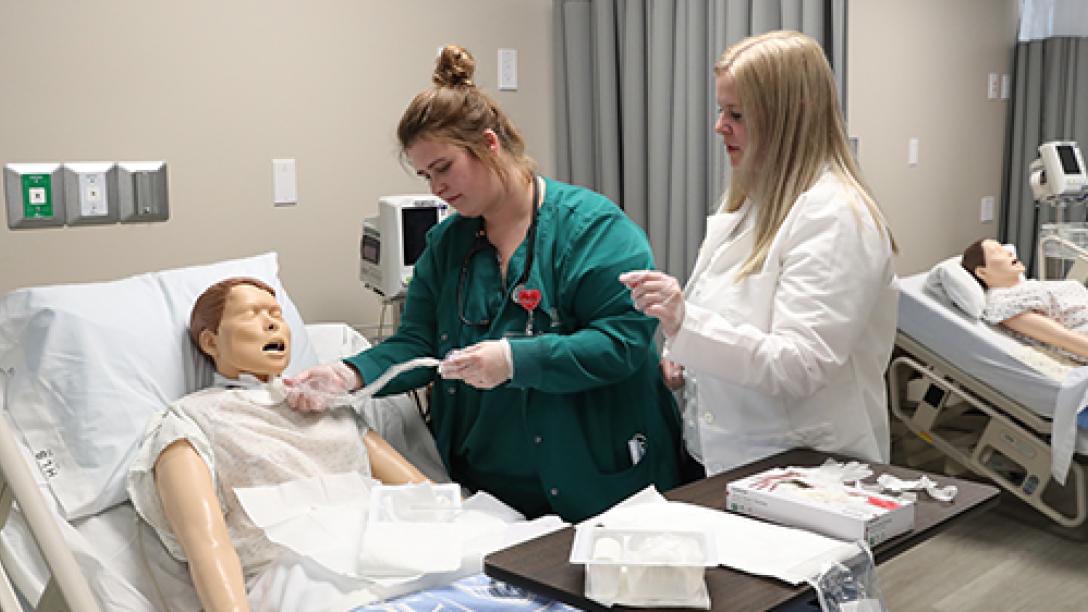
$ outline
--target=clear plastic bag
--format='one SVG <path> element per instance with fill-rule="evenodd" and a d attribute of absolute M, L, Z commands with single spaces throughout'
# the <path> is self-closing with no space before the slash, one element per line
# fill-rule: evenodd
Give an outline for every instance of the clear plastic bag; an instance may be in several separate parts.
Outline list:
<path fill-rule="evenodd" d="M 817 598 L 822 612 L 887 612 L 887 607 L 879 587 L 875 565 L 871 552 L 863 542 L 856 542 L 858 553 L 844 562 L 832 564 L 824 568 L 819 575 L 809 580 L 817 593 Z"/>

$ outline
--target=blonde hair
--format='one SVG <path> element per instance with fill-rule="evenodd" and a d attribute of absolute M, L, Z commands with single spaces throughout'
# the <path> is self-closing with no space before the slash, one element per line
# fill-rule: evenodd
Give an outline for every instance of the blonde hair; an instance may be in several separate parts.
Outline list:
<path fill-rule="evenodd" d="M 462 47 L 451 44 L 444 47 L 438 57 L 432 76 L 433 86 L 418 93 L 406 108 L 398 125 L 397 134 L 403 159 L 407 149 L 420 139 L 430 139 L 459 146 L 491 168 L 506 185 L 510 169 L 529 178 L 536 167 L 536 162 L 525 154 L 525 144 L 519 131 L 493 99 L 477 87 L 473 81 L 476 64 L 474 57 Z M 489 129 L 495 133 L 501 146 L 501 157 L 488 147 L 482 133 Z"/>
<path fill-rule="evenodd" d="M 887 235 L 895 251 L 896 246 L 879 207 L 864 182 L 847 142 L 833 74 L 822 49 L 815 40 L 798 32 L 776 31 L 745 39 L 727 49 L 713 66 L 716 77 L 731 74 L 735 80 L 748 138 L 747 147 L 722 203 L 723 211 L 735 213 L 749 197 L 758 204 L 756 223 L 756 244 L 734 280 L 739 281 L 762 268 L 774 238 L 799 196 L 812 187 L 826 167 L 856 189 L 882 235 Z M 855 215 L 861 215 L 852 199 Z"/>

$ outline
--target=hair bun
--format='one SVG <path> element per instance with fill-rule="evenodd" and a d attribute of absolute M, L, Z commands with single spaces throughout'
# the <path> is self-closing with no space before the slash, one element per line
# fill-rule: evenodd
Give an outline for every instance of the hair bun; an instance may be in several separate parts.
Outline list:
<path fill-rule="evenodd" d="M 447 44 L 440 52 L 432 78 L 435 85 L 442 87 L 470 87 L 474 86 L 472 79 L 476 66 L 475 58 L 465 49 L 455 44 Z"/>

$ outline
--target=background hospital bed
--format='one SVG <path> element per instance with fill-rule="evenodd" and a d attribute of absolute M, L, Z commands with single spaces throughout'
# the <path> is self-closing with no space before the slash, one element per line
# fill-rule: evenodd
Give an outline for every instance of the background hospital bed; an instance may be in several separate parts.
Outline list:
<path fill-rule="evenodd" d="M 1052 420 L 1062 382 L 1053 375 L 1029 366 L 1015 356 L 1024 352 L 1019 342 L 982 322 L 969 319 L 944 298 L 925 290 L 925 273 L 901 279 L 899 323 L 896 343 L 898 356 L 893 359 L 888 374 L 892 413 L 907 427 L 941 453 L 974 472 L 988 478 L 1064 528 L 1086 527 L 1086 485 L 1083 453 L 1088 452 L 1088 431 L 1077 430 L 1076 453 L 1063 486 L 1052 477 Z M 1043 370 L 1056 363 L 1040 353 L 1037 357 Z"/>
<path fill-rule="evenodd" d="M 165 598 L 171 610 L 196 610 L 200 608 L 184 565 L 171 558 L 148 527 L 138 520 L 130 503 L 120 504 L 90 518 L 71 522 L 63 519 L 40 472 L 29 468 L 31 456 L 6 417 L 0 419 L 0 461 L 5 479 L 0 494 L 0 518 L 5 519 L 0 536 L 0 571 L 5 579 L 0 586 L 0 606 L 4 611 L 24 609 L 25 601 L 36 602 L 36 610 L 100 610 L 88 582 L 88 576 L 98 582 L 94 591 L 106 594 L 105 609 L 165 609 L 159 602 Z M 392 444 L 435 479 L 447 479 L 414 400 L 404 395 L 378 400 L 369 412 L 369 421 Z M 361 350 L 367 343 L 357 332 L 344 324 L 320 324 L 306 326 L 320 360 L 329 360 Z M 147 565 L 156 573 L 154 583 L 149 579 Z"/>

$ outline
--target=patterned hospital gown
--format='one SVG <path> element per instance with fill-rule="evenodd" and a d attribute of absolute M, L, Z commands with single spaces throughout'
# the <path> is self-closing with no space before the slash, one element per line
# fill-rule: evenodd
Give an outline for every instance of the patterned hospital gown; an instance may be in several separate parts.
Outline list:
<path fill-rule="evenodd" d="M 1088 334 L 1088 289 L 1076 280 L 1056 281 L 1025 280 L 1012 287 L 991 289 L 987 291 L 985 308 L 981 317 L 989 323 L 998 324 L 1025 312 L 1034 312 L 1055 320 L 1067 328 Z M 1018 339 L 1035 346 L 1043 347 L 1082 364 L 1088 363 L 1088 359 L 1002 327 L 1002 329 Z"/>
<path fill-rule="evenodd" d="M 154 465 L 163 450 L 178 440 L 188 440 L 209 467 L 228 529 L 247 577 L 253 576 L 281 554 L 282 549 L 267 539 L 263 531 L 252 523 L 238 501 L 235 488 L 281 484 L 289 481 L 321 475 L 354 472 L 370 477 L 369 459 L 361 437 L 367 429 L 352 410 L 343 408 L 319 415 L 298 413 L 285 405 L 281 381 L 265 384 L 245 375 L 241 382 L 216 376 L 216 386 L 183 397 L 153 419 L 129 472 L 128 489 L 136 510 L 155 530 L 172 555 L 184 562 L 185 556 L 166 519 L 154 480 Z"/>

